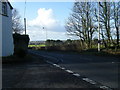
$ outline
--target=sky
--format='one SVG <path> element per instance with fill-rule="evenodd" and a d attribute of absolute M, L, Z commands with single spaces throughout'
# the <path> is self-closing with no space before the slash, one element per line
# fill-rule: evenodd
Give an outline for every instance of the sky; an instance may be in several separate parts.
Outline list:
<path fill-rule="evenodd" d="M 25 6 L 25 2 L 11 2 L 12 6 L 18 10 L 21 17 L 22 22 L 24 21 L 24 17 L 26 18 L 27 22 L 27 34 L 29 35 L 30 39 L 30 41 L 37 41 L 41 40 L 52 39 L 56 40 L 58 39 L 62 40 L 71 39 L 76 39 L 76 37 L 74 37 L 68 36 L 64 26 L 65 26 L 65 23 L 71 12 L 72 7 L 74 2 L 26 2 L 26 12 L 24 16 Z"/>

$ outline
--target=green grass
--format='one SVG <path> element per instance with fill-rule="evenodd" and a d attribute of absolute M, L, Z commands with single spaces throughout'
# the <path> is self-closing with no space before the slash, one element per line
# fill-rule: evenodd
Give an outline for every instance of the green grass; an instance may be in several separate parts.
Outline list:
<path fill-rule="evenodd" d="M 39 44 L 41 45 L 28 45 L 28 47 L 45 47 L 47 45 L 43 44 Z"/>

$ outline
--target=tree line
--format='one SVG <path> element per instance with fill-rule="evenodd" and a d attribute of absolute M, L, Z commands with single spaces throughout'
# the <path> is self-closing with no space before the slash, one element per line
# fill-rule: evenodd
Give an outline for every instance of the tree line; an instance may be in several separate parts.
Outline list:
<path fill-rule="evenodd" d="M 47 48 L 47 50 L 50 50 L 55 51 L 53 50 L 57 51 L 55 50 L 60 51 L 75 51 L 80 52 L 84 50 L 87 50 L 86 46 L 87 48 L 87 44 L 84 44 L 86 43 L 79 41 L 81 40 L 73 40 L 69 39 L 65 40 L 52 40 L 48 39 L 45 44 Z M 97 41 L 95 38 L 92 42 L 93 45 L 94 43 L 94 48 L 98 48 L 95 46 L 97 45 Z"/>
<path fill-rule="evenodd" d="M 99 31 L 100 29 L 100 35 L 101 41 L 102 41 L 105 48 L 109 48 L 109 47 L 113 46 L 117 48 L 120 46 L 119 44 L 120 42 L 120 16 L 120 2 L 75 2 L 73 8 L 72 7 L 72 12 L 68 18 L 68 21 L 67 19 L 65 27 L 68 35 L 77 36 L 79 37 L 80 41 L 87 44 L 87 47 L 85 48 L 92 48 L 92 42 L 95 36 L 97 36 L 97 34 Z M 99 43 L 101 42 L 99 41 L 98 41 Z"/>

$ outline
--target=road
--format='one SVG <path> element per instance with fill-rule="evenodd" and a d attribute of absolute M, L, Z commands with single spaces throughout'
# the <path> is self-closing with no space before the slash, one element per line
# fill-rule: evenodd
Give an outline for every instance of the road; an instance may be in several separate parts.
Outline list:
<path fill-rule="evenodd" d="M 5 59 L 3 60 L 4 62 L 2 65 L 2 90 L 8 90 L 8 89 L 12 90 L 16 89 L 18 90 L 22 90 L 26 89 L 28 90 L 32 88 L 32 90 L 42 90 L 40 89 L 44 90 L 46 88 L 52 88 L 54 90 L 54 88 L 74 88 L 75 90 L 80 88 L 95 88 L 95 90 L 104 90 L 99 88 L 95 85 L 93 85 L 82 80 L 82 78 L 79 78 L 79 79 L 73 75 L 68 73 L 67 72 L 52 65 L 47 63 L 41 57 L 32 55 L 33 56 L 29 55 L 31 56 L 24 58 L 19 58 L 20 61 L 18 61 L 18 58 L 14 58 L 14 60 L 17 59 L 16 61 L 10 62 L 10 57 L 9 59 Z"/>
<path fill-rule="evenodd" d="M 105 57 L 90 55 L 82 55 L 74 53 L 57 52 L 38 51 L 33 50 L 29 50 L 29 52 L 35 53 L 41 56 L 43 56 L 47 58 L 52 62 L 57 63 L 61 66 L 71 70 L 74 72 L 78 73 L 83 76 L 87 77 L 102 84 L 112 88 L 118 88 L 118 76 L 120 76 L 118 72 L 119 68 L 118 66 L 119 62 L 117 61 L 120 59 L 113 57 Z"/>

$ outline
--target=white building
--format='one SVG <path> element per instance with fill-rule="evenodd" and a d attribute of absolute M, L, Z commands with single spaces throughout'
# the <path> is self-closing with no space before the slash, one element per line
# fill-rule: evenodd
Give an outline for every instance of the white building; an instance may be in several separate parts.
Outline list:
<path fill-rule="evenodd" d="M 9 56 L 13 54 L 14 50 L 13 40 L 12 31 L 12 11 L 13 7 L 11 5 L 8 1 L 9 0 L 0 0 L 0 25 L 1 23 L 0 28 L 0 44 L 1 42 L 0 47 L 0 56 Z"/>

